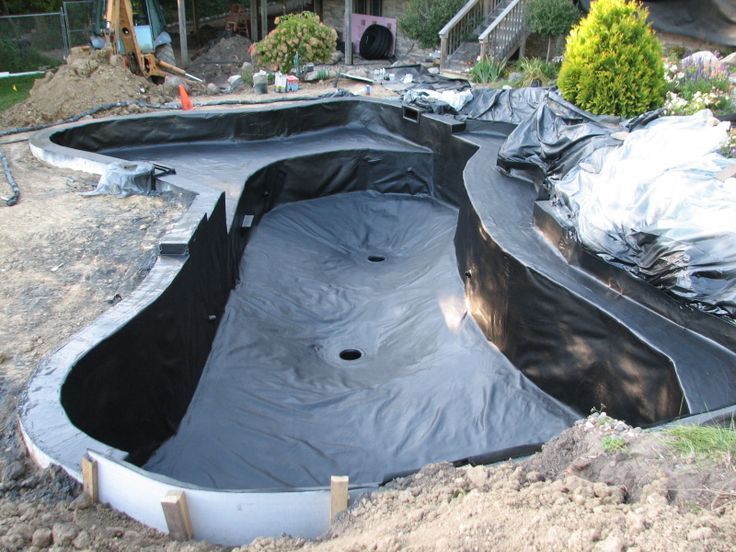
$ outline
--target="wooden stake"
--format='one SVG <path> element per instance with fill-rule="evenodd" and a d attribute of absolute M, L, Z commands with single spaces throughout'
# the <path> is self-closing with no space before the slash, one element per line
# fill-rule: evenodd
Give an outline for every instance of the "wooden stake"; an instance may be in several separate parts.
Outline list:
<path fill-rule="evenodd" d="M 348 493 L 349 477 L 347 476 L 332 476 L 330 489 L 331 491 L 331 500 L 330 521 L 332 522 L 339 513 L 347 510 L 349 497 Z"/>
<path fill-rule="evenodd" d="M 184 541 L 191 540 L 193 536 L 192 527 L 185 494 L 183 491 L 169 491 L 161 502 L 170 536 L 173 540 Z"/>
<path fill-rule="evenodd" d="M 81 463 L 83 482 L 83 490 L 84 494 L 90 497 L 94 503 L 99 502 L 98 472 L 97 474 L 97 462 L 86 455 L 82 459 Z"/>

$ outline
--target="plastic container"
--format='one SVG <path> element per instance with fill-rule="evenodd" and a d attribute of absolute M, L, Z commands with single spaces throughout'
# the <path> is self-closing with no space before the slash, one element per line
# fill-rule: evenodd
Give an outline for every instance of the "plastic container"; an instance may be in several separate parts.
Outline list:
<path fill-rule="evenodd" d="M 253 85 L 255 90 L 257 94 L 266 94 L 268 91 L 268 74 L 262 71 L 253 75 Z"/>

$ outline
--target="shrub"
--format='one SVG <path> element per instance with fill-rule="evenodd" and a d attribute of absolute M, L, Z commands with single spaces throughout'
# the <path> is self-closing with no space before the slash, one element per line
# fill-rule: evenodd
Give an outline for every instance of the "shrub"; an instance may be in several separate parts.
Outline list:
<path fill-rule="evenodd" d="M 547 51 L 546 60 L 549 61 L 552 37 L 566 35 L 577 21 L 580 17 L 580 13 L 575 5 L 569 0 L 530 0 L 527 7 L 526 20 L 530 30 L 535 33 L 547 38 Z"/>
<path fill-rule="evenodd" d="M 626 0 L 598 0 L 591 4 L 590 12 L 569 35 L 562 65 L 557 83 L 562 94 L 567 100 L 596 114 L 605 114 L 629 117 L 663 105 L 666 88 L 661 44 L 646 21 L 648 13 L 639 3 Z"/>
<path fill-rule="evenodd" d="M 317 62 L 328 62 L 335 49 L 337 35 L 335 30 L 321 23 L 318 16 L 311 12 L 293 13 L 276 19 L 276 28 L 269 33 L 263 40 L 251 46 L 251 55 L 256 57 L 257 61 L 263 65 L 267 65 L 286 73 L 292 69 L 296 55 L 300 63 Z"/>
<path fill-rule="evenodd" d="M 432 48 L 437 46 L 439 42 L 439 32 L 452 18 L 466 2 L 462 0 L 410 0 L 403 15 L 399 18 L 399 27 L 407 36 L 415 40 L 424 48 Z"/>
<path fill-rule="evenodd" d="M 559 64 L 547 62 L 540 58 L 522 58 L 518 64 L 518 68 L 523 76 L 518 85 L 523 87 L 530 86 L 536 80 L 540 81 L 544 85 L 557 78 L 559 70 Z"/>
<path fill-rule="evenodd" d="M 470 71 L 470 78 L 472 82 L 479 83 L 490 83 L 499 80 L 506 65 L 506 60 L 498 60 L 488 57 L 484 57 L 479 59 Z"/>

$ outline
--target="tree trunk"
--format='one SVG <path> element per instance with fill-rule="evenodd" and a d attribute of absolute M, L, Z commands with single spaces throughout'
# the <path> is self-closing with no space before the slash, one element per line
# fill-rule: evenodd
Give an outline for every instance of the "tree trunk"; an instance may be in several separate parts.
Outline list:
<path fill-rule="evenodd" d="M 550 58 L 551 49 L 551 45 L 552 37 L 550 36 L 548 36 L 548 40 L 546 56 L 546 62 L 549 62 Z"/>

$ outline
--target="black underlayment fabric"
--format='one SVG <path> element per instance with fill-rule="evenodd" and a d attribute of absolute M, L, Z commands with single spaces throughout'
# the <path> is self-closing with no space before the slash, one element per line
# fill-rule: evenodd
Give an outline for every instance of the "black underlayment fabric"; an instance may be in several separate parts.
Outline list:
<path fill-rule="evenodd" d="M 330 475 L 348 474 L 354 484 L 381 482 L 387 474 L 416 469 L 429 462 L 451 460 L 546 441 L 569 426 L 577 417 L 574 412 L 538 389 L 483 337 L 472 317 L 467 315 L 462 278 L 458 272 L 453 241 L 458 211 L 429 197 L 369 192 L 343 194 L 282 205 L 267 214 L 253 232 L 241 262 L 241 280 L 231 294 L 200 383 L 177 433 L 155 452 L 144 468 L 187 482 L 220 489 L 295 488 L 329 484 Z"/>

